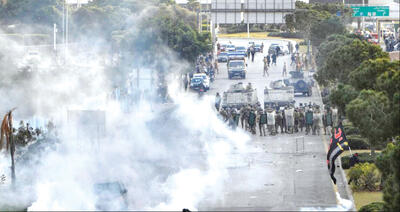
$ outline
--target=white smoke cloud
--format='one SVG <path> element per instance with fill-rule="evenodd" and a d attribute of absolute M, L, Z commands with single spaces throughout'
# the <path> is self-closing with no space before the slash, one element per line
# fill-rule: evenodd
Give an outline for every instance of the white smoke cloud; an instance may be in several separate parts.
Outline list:
<path fill-rule="evenodd" d="M 220 196 L 221 186 L 228 176 L 226 168 L 230 165 L 229 154 L 245 149 L 249 137 L 241 131 L 232 131 L 217 116 L 213 108 L 213 98 L 206 96 L 200 100 L 197 95 L 181 92 L 177 77 L 188 66 L 186 62 L 178 59 L 174 53 L 164 46 L 159 46 L 162 51 L 170 54 L 156 54 L 157 59 L 168 71 L 169 92 L 174 103 L 160 104 L 145 100 L 134 106 L 131 113 L 122 112 L 121 105 L 127 102 L 115 101 L 109 98 L 116 77 L 107 72 L 99 60 L 83 59 L 79 57 L 71 50 L 69 58 L 73 65 L 54 68 L 48 63 L 45 71 L 41 68 L 25 72 L 19 71 L 15 66 L 23 54 L 19 50 L 24 48 L 3 36 L 0 40 L 0 45 L 8 48 L 0 48 L 0 52 L 3 56 L 0 61 L 3 66 L 0 73 L 0 112 L 3 114 L 12 107 L 19 107 L 15 112 L 15 120 L 24 119 L 40 116 L 55 122 L 59 133 L 59 142 L 36 143 L 27 148 L 29 155 L 27 160 L 20 159 L 25 155 L 17 155 L 17 171 L 16 192 L 1 193 L 0 206 L 6 202 L 12 205 L 29 206 L 29 210 L 95 210 L 98 203 L 98 194 L 94 189 L 95 183 L 120 182 L 126 187 L 128 207 L 124 209 L 139 210 L 180 210 L 184 208 L 195 209 L 211 188 L 213 195 Z M 71 126 L 67 119 L 67 110 L 100 110 L 106 113 L 106 133 L 104 137 L 90 141 L 97 132 L 86 132 L 84 136 L 76 137 L 73 132 L 79 126 Z M 0 174 L 6 174 L 8 178 L 7 185 L 0 185 L 4 188 L 10 184 L 9 157 L 3 150 L 0 154 Z M 141 70 L 155 70 L 154 64 L 141 64 Z M 44 61 L 52 57 L 51 52 L 41 52 L 41 57 Z M 144 14 L 138 14 L 138 18 L 129 21 L 138 23 Z M 121 202 L 116 202 L 113 209 L 119 208 Z"/>

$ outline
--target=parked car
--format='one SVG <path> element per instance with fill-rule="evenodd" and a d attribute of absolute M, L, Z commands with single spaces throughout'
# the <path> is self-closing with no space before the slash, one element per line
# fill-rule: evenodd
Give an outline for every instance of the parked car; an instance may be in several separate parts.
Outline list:
<path fill-rule="evenodd" d="M 227 45 L 226 49 L 228 52 L 235 51 L 236 47 L 235 49 L 235 45 L 230 44 L 228 45 Z"/>
<path fill-rule="evenodd" d="M 235 51 L 238 52 L 246 54 L 244 55 L 247 56 L 247 51 L 246 47 L 242 46 L 237 46 Z"/>
<path fill-rule="evenodd" d="M 218 57 L 218 62 L 227 62 L 228 60 L 228 53 L 224 52 L 222 52 L 218 54 L 217 59 Z"/>
<path fill-rule="evenodd" d="M 245 52 L 228 52 L 228 60 L 245 60 L 245 59 L 247 55 Z"/>
<path fill-rule="evenodd" d="M 268 54 L 272 54 L 271 55 L 276 53 L 276 47 L 280 45 L 278 44 L 271 44 L 268 50 Z"/>
<path fill-rule="evenodd" d="M 220 48 L 221 53 L 222 52 L 225 52 L 227 47 L 227 44 L 222 44 Z"/>
<path fill-rule="evenodd" d="M 280 49 L 280 55 L 285 55 L 289 54 L 289 50 L 288 50 L 287 46 L 279 45 Z"/>
<path fill-rule="evenodd" d="M 255 44 L 254 47 L 255 52 L 261 52 L 261 44 Z"/>
<path fill-rule="evenodd" d="M 299 93 L 303 95 L 310 96 L 312 95 L 312 88 L 314 84 L 313 80 L 304 77 L 304 72 L 292 71 L 288 73 L 292 76 L 290 78 L 286 79 L 284 79 L 284 83 L 288 86 L 293 86 L 294 88 L 294 93 L 297 94 Z"/>
<path fill-rule="evenodd" d="M 190 88 L 194 90 L 198 90 L 202 87 L 201 86 L 202 83 L 205 89 L 205 90 L 209 90 L 210 86 L 210 80 L 208 76 L 204 73 L 197 73 L 199 74 L 194 74 L 191 80 L 190 84 Z"/>

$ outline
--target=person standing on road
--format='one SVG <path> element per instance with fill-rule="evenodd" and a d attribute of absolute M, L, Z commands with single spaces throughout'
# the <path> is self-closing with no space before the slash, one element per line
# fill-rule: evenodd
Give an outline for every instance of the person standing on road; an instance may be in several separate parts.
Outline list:
<path fill-rule="evenodd" d="M 296 52 L 300 51 L 299 50 L 299 45 L 300 44 L 296 43 L 295 48 L 296 48 Z"/>
<path fill-rule="evenodd" d="M 291 65 L 290 63 L 291 67 L 294 63 L 296 66 L 296 59 L 294 54 L 292 54 L 291 57 Z"/>
<path fill-rule="evenodd" d="M 277 46 L 276 49 L 276 55 L 279 56 L 280 54 L 280 52 L 281 50 L 279 46 Z"/>
<path fill-rule="evenodd" d="M 268 61 L 266 57 L 265 56 L 263 61 L 264 63 L 264 68 L 263 75 L 265 78 L 266 75 L 269 76 L 268 71 Z"/>
<path fill-rule="evenodd" d="M 286 77 L 287 75 L 287 71 L 286 62 L 284 62 L 283 70 L 282 73 L 282 77 Z"/>
<path fill-rule="evenodd" d="M 234 127 L 233 125 L 234 129 L 235 131 L 237 127 L 239 123 L 239 121 L 240 115 L 236 109 L 236 108 L 233 109 L 233 113 L 232 117 L 233 115 Z"/>
<path fill-rule="evenodd" d="M 256 114 L 254 109 L 252 107 L 249 112 L 248 121 L 249 127 L 252 134 L 255 135 L 256 133 Z"/>
<path fill-rule="evenodd" d="M 321 114 L 319 109 L 317 105 L 314 115 L 313 113 L 313 135 L 320 135 L 320 128 L 321 118 Z"/>
<path fill-rule="evenodd" d="M 254 62 L 255 50 L 256 49 L 252 46 L 250 49 L 252 62 Z"/>
<path fill-rule="evenodd" d="M 303 131 L 304 126 L 305 128 L 305 116 L 304 111 L 302 105 L 302 103 L 300 103 L 299 114 L 299 127 L 301 131 L 302 133 Z"/>
<path fill-rule="evenodd" d="M 328 131 L 328 135 L 331 135 L 332 133 L 333 122 L 332 109 L 331 111 L 330 107 L 327 108 L 326 117 L 326 128 L 327 128 L 326 130 Z"/>
<path fill-rule="evenodd" d="M 308 135 L 309 134 L 311 129 L 312 129 L 313 121 L 313 112 L 311 108 L 309 108 L 305 115 L 306 129 L 306 135 Z"/>
<path fill-rule="evenodd" d="M 214 60 L 214 67 L 216 74 L 219 74 L 218 61 L 216 60 Z"/>
<path fill-rule="evenodd" d="M 266 58 L 267 58 L 267 64 L 269 68 L 271 61 L 271 57 L 269 53 Z"/>
<path fill-rule="evenodd" d="M 244 121 L 245 123 L 245 107 L 244 106 L 242 107 L 241 108 L 239 112 L 240 114 L 241 126 L 243 130 L 245 126 L 245 125 Z"/>
<path fill-rule="evenodd" d="M 282 113 L 278 110 L 276 111 L 275 120 L 275 132 L 278 133 L 278 126 L 280 129 L 281 133 L 283 133 L 283 122 Z"/>
<path fill-rule="evenodd" d="M 265 130 L 265 126 L 267 123 L 267 114 L 265 110 L 264 113 L 261 109 L 259 117 L 259 123 L 258 121 L 259 126 L 260 136 L 266 136 Z"/>
<path fill-rule="evenodd" d="M 221 97 L 219 93 L 217 91 L 215 99 L 215 107 L 217 111 L 219 111 L 221 102 Z"/>
<path fill-rule="evenodd" d="M 263 41 L 260 48 L 260 52 L 263 53 L 263 50 L 264 46 Z"/>
<path fill-rule="evenodd" d="M 272 64 L 274 64 L 276 66 L 277 55 L 274 53 L 273 52 L 272 59 Z"/>
<path fill-rule="evenodd" d="M 288 45 L 289 54 L 292 54 L 293 50 L 293 46 L 291 42 L 289 40 Z"/>
<path fill-rule="evenodd" d="M 299 132 L 299 126 L 300 118 L 299 109 L 297 108 L 295 108 L 294 113 L 294 131 L 295 133 Z"/>
<path fill-rule="evenodd" d="M 247 49 L 247 55 L 248 59 L 250 59 L 251 49 L 251 47 L 250 47 L 248 48 Z"/>
<path fill-rule="evenodd" d="M 270 108 L 268 108 L 267 111 L 267 128 L 270 134 L 271 135 L 275 135 L 275 111 Z"/>

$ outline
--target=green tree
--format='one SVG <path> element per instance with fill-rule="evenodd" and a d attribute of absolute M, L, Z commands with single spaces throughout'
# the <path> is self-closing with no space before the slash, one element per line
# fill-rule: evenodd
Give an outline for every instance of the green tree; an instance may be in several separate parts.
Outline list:
<path fill-rule="evenodd" d="M 342 20 L 337 17 L 330 17 L 332 18 L 325 19 L 316 23 L 311 26 L 311 39 L 312 45 L 316 47 L 320 45 L 326 38 L 328 36 L 334 34 L 344 34 L 346 30 Z"/>
<path fill-rule="evenodd" d="M 123 42 L 125 47 L 132 51 L 142 54 L 147 54 L 149 50 L 154 52 L 154 49 L 164 45 L 169 47 L 177 53 L 182 58 L 190 62 L 194 62 L 198 55 L 202 54 L 211 50 L 211 38 L 209 33 L 199 33 L 195 28 L 195 19 L 192 18 L 193 13 L 174 5 L 162 5 L 145 21 L 137 28 L 139 28 L 138 33 L 136 31 L 126 36 Z"/>
<path fill-rule="evenodd" d="M 369 59 L 384 58 L 388 58 L 388 54 L 381 49 L 378 45 L 371 44 L 365 41 L 361 41 L 355 38 L 350 45 L 344 45 L 337 48 L 332 51 L 329 55 L 329 59 L 325 60 L 324 64 L 319 68 L 316 77 L 318 81 L 324 84 L 329 82 L 334 83 L 338 82 L 347 83 L 349 82 L 349 77 L 350 72 L 360 66 L 362 62 Z"/>
<path fill-rule="evenodd" d="M 318 48 L 319 50 L 316 55 L 316 63 L 318 67 L 322 67 L 327 60 L 330 59 L 332 52 L 337 49 L 345 45 L 349 45 L 353 42 L 354 38 L 352 38 L 350 34 L 334 34 L 327 37 L 324 42 L 322 42 Z M 321 80 L 317 78 L 317 81 L 321 84 L 325 84 L 326 81 Z"/>
<path fill-rule="evenodd" d="M 331 103 L 336 106 L 338 107 L 339 112 L 340 116 L 345 114 L 346 105 L 353 100 L 356 99 L 359 94 L 359 92 L 353 87 L 349 85 L 343 84 L 338 84 L 336 88 L 332 91 L 329 97 Z"/>
<path fill-rule="evenodd" d="M 46 25 L 51 26 L 55 23 L 61 23 L 62 7 L 62 0 L 34 0 L 36 1 L 28 0 L 8 0 L 0 3 L 0 21 L 4 24 L 15 24 L 19 23 L 32 24 L 42 24 Z"/>
<path fill-rule="evenodd" d="M 395 143 L 389 143 L 384 151 L 380 155 L 377 159 L 376 164 L 382 174 L 383 194 L 384 192 L 383 198 L 385 203 L 384 207 L 384 211 L 400 211 L 400 151 L 400 137 L 397 137 Z"/>
<path fill-rule="evenodd" d="M 199 4 L 198 0 L 188 0 L 187 3 L 187 7 L 190 11 L 194 12 L 198 10 L 200 7 L 200 2 Z"/>
<path fill-rule="evenodd" d="M 348 8 L 344 8 L 342 4 L 309 4 L 302 1 L 296 1 L 296 10 L 294 14 L 286 15 L 285 18 L 286 25 L 289 31 L 296 31 L 301 32 L 306 36 L 304 37 L 310 38 L 310 32 L 313 25 L 317 24 L 321 21 L 335 16 L 338 11 L 344 11 L 344 16 L 342 16 L 345 20 L 349 20 L 351 17 L 351 10 Z"/>
<path fill-rule="evenodd" d="M 371 90 L 363 90 L 358 97 L 350 102 L 346 107 L 346 114 L 349 120 L 360 130 L 360 134 L 368 140 L 371 150 L 371 154 L 375 154 L 375 149 L 380 145 L 385 142 L 391 137 L 390 132 L 392 128 L 390 120 L 391 111 L 390 110 L 390 102 L 388 98 L 384 93 Z"/>
<path fill-rule="evenodd" d="M 376 82 L 378 77 L 386 71 L 390 72 L 396 69 L 400 69 L 400 62 L 392 62 L 387 58 L 378 58 L 374 60 L 370 59 L 365 61 L 358 67 L 349 73 L 349 83 L 357 89 L 359 90 L 366 89 L 376 89 Z"/>
<path fill-rule="evenodd" d="M 71 16 L 71 29 L 78 39 L 89 38 L 88 41 L 92 41 L 94 36 L 99 39 L 111 40 L 112 32 L 118 30 L 124 29 L 126 26 L 128 17 L 132 15 L 131 11 L 129 9 L 116 6 L 109 5 L 101 6 L 90 5 L 88 6 L 84 6 L 73 12 Z"/>
<path fill-rule="evenodd" d="M 391 106 L 392 116 L 391 114 L 393 128 L 392 135 L 396 136 L 400 134 L 400 78 L 400 61 L 396 61 L 396 62 L 391 63 L 394 64 L 393 68 L 388 69 L 377 78 L 377 89 L 384 92 L 388 97 L 391 101 Z"/>

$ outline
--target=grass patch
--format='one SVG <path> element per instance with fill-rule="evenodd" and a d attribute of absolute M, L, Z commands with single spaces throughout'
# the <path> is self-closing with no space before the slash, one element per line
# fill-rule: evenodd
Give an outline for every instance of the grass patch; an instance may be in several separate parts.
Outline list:
<path fill-rule="evenodd" d="M 376 191 L 372 192 L 364 191 L 359 192 L 355 191 L 352 191 L 352 193 L 354 201 L 357 211 L 362 207 L 369 204 L 373 202 L 383 202 L 383 192 L 381 191 Z M 348 177 L 348 173 L 350 169 L 344 169 L 345 174 L 348 182 L 349 178 Z M 361 150 L 359 151 L 356 152 L 366 151 L 370 151 L 368 150 Z M 349 188 L 351 189 L 351 187 L 349 184 Z M 347 152 L 347 151 L 343 153 L 341 154 L 343 154 Z"/>
<path fill-rule="evenodd" d="M 353 154 L 357 152 L 358 154 L 363 153 L 369 153 L 372 151 L 370 150 L 352 150 L 352 152 Z M 346 156 L 350 156 L 350 154 L 351 156 L 350 151 L 344 151 L 341 155 L 341 157 Z M 381 153 L 381 150 L 375 150 L 375 153 Z"/>
<path fill-rule="evenodd" d="M 243 32 L 239 33 L 235 33 L 223 34 L 218 34 L 218 37 L 223 38 L 247 38 L 247 32 Z M 251 32 L 250 34 L 250 38 L 266 38 L 268 36 L 269 32 Z"/>
<path fill-rule="evenodd" d="M 275 37 L 270 37 L 268 36 L 269 32 L 250 32 L 250 38 L 267 39 L 276 40 L 274 39 L 287 40 L 292 40 L 298 42 L 298 43 L 304 41 L 304 39 L 299 39 L 293 38 L 287 39 L 289 38 Z M 231 33 L 227 34 L 223 33 L 224 34 L 218 34 L 218 37 L 221 38 L 246 38 L 248 37 L 247 32 L 242 32 L 240 33 Z"/>
<path fill-rule="evenodd" d="M 373 202 L 383 202 L 383 192 L 353 192 L 353 196 L 356 207 L 357 211 L 358 210 L 363 206 L 364 206 Z"/>

